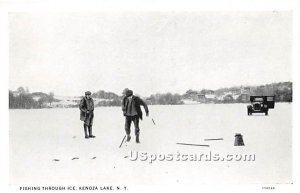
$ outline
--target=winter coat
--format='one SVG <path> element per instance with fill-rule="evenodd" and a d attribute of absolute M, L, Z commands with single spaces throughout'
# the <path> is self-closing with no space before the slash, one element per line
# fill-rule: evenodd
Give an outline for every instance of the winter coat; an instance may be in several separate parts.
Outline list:
<path fill-rule="evenodd" d="M 82 98 L 79 105 L 80 113 L 80 119 L 81 121 L 85 121 L 87 117 L 87 111 L 90 111 L 90 113 L 93 113 L 94 107 L 94 102 L 92 98 L 88 99 L 85 97 L 83 98 Z M 89 100 L 90 104 L 89 106 L 91 107 L 88 109 L 87 100 Z"/>
<path fill-rule="evenodd" d="M 143 115 L 140 105 L 141 107 L 141 104 L 144 108 L 146 113 L 148 113 L 149 112 L 147 104 L 141 99 L 138 97 L 133 95 L 132 98 L 132 106 L 133 104 L 138 114 L 138 116 L 142 121 Z M 122 101 L 122 110 L 124 115 L 126 115 L 126 113 L 129 107 L 128 108 L 129 100 L 128 102 L 128 97 L 124 97 Z"/>

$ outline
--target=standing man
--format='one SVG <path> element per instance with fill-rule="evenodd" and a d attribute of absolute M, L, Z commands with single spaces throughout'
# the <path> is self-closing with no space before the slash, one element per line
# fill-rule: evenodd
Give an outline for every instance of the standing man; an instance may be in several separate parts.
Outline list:
<path fill-rule="evenodd" d="M 95 137 L 92 133 L 92 129 L 94 114 L 94 102 L 92 98 L 91 97 L 91 93 L 90 91 L 86 91 L 85 93 L 85 97 L 81 99 L 79 107 L 80 111 L 80 120 L 83 121 L 84 121 L 83 127 L 84 127 L 85 138 L 95 138 Z M 88 133 L 87 131 L 88 129 Z"/>
<path fill-rule="evenodd" d="M 131 137 L 130 134 L 130 130 L 131 122 L 135 123 L 134 124 L 135 129 L 136 143 L 140 143 L 139 138 L 140 131 L 139 124 L 139 119 L 143 120 L 142 119 L 142 113 L 140 105 L 142 105 L 143 106 L 147 116 L 149 115 L 149 111 L 147 105 L 143 100 L 138 97 L 133 95 L 133 91 L 128 89 L 126 92 L 122 102 L 122 108 L 123 114 L 125 117 L 125 129 L 127 137 L 127 141 L 130 141 Z"/>

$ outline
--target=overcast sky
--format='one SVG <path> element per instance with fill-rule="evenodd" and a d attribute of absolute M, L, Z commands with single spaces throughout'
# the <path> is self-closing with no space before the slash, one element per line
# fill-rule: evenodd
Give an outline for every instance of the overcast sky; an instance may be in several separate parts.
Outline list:
<path fill-rule="evenodd" d="M 190 89 L 213 89 L 241 85 L 257 85 L 275 82 L 292 80 L 292 66 L 291 62 L 292 42 L 292 12 L 272 12 L 196 12 L 192 13 L 177 12 L 169 13 L 150 12 L 132 13 L 128 12 L 120 13 L 9 13 L 9 20 L 9 69 L 10 73 L 9 82 L 9 88 L 13 90 L 20 86 L 28 87 L 31 92 L 37 91 L 48 92 L 52 91 L 57 95 L 82 95 L 87 90 L 95 91 L 102 90 L 110 91 L 120 94 L 124 88 L 131 88 L 134 92 L 144 96 L 159 92 L 176 92 L 181 94 Z"/>

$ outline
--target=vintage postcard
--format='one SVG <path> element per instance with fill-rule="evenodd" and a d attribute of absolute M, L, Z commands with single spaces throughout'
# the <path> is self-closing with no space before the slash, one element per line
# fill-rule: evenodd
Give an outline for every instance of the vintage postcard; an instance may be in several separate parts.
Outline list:
<path fill-rule="evenodd" d="M 297 14 L 291 9 L 242 9 L 222 10 L 218 9 L 164 10 L 103 10 L 37 11 L 14 9 L 6 12 L 8 75 L 8 115 L 8 150 L 7 157 L 9 161 L 7 184 L 8 192 L 102 192 L 200 190 L 204 187 L 209 191 L 222 191 L 222 187 L 235 188 L 239 191 L 244 189 L 238 186 L 250 186 L 250 191 L 275 191 L 281 187 L 296 193 L 294 168 L 295 156 L 294 136 L 296 99 L 295 90 L 295 51 L 297 44 L 295 39 Z"/>

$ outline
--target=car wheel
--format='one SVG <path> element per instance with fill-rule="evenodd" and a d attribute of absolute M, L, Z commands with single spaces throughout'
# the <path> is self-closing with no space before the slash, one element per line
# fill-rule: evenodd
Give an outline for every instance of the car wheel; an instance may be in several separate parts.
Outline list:
<path fill-rule="evenodd" d="M 250 115 L 251 117 L 252 113 L 251 109 L 248 109 L 248 115 Z"/>

